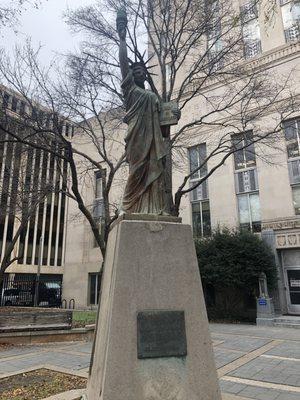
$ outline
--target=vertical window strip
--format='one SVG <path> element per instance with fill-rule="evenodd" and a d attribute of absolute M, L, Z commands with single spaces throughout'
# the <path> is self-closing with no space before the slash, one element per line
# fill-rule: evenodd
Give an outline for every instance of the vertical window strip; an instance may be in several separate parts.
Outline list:
<path fill-rule="evenodd" d="M 49 232 L 46 231 L 47 224 L 48 204 L 48 197 L 45 197 L 42 203 L 42 211 L 43 209 L 42 220 L 41 231 L 40 235 L 43 237 L 41 253 L 42 255 L 42 265 L 46 265 L 47 261 L 47 247 Z M 44 195 L 45 188 L 44 186 L 44 182 L 48 182 L 49 178 L 50 168 L 50 156 L 49 152 L 44 154 L 45 158 L 45 169 L 46 167 L 45 176 L 45 180 L 41 182 L 41 195 Z M 38 263 L 38 258 L 36 261 L 36 266 Z"/>
<path fill-rule="evenodd" d="M 262 50 L 261 45 L 261 39 L 259 22 L 258 17 L 258 9 L 255 1 L 252 0 L 241 6 L 240 10 L 242 25 L 242 29 L 244 41 L 244 54 L 245 58 L 251 58 L 261 53 Z"/>
<path fill-rule="evenodd" d="M 64 161 L 58 160 L 57 165 L 57 169 L 59 176 L 59 181 L 58 185 L 59 189 L 58 200 L 57 214 L 56 229 L 55 254 L 54 263 L 55 266 L 63 266 L 63 251 L 65 232 L 66 208 L 66 196 L 62 194 L 61 190 L 65 187 L 67 178 L 67 163 Z M 63 166 L 61 169 L 61 164 L 61 162 Z"/>
<path fill-rule="evenodd" d="M 7 138 L 7 134 L 1 131 L 0 132 L 0 136 L 3 137 L 4 141 L 0 143 L 0 197 L 2 193 L 2 188 L 3 174 L 4 170 L 3 172 L 5 161 L 7 144 L 5 141 Z"/>
<path fill-rule="evenodd" d="M 35 217 L 33 217 L 33 234 L 32 243 L 30 243 L 32 247 L 31 259 L 30 264 L 33 265 L 35 264 L 35 260 L 38 259 L 38 249 L 39 245 L 38 228 L 40 226 L 41 222 L 40 223 L 42 213 L 41 212 L 42 205 L 40 204 L 39 203 L 36 210 Z M 35 168 L 34 174 L 35 181 L 36 183 L 34 187 L 36 188 L 40 188 L 43 170 L 43 158 L 44 154 L 40 151 L 42 150 L 37 150 Z"/>
<path fill-rule="evenodd" d="M 288 158 L 300 157 L 300 120 L 297 118 L 283 122 L 283 129 L 287 146 L 287 148 Z"/>
<path fill-rule="evenodd" d="M 59 224 L 59 228 L 58 255 L 58 265 L 61 266 L 63 265 L 63 258 L 64 236 L 65 227 L 66 213 L 66 197 L 62 192 L 61 201 L 61 211 Z M 66 190 L 67 165 L 67 164 L 65 160 L 63 162 L 63 169 L 62 190 Z"/>
<path fill-rule="evenodd" d="M 56 232 L 55 249 L 55 253 L 54 266 L 58 266 L 58 255 L 59 239 L 60 223 L 61 215 L 61 211 L 62 195 L 61 191 L 60 191 L 58 195 L 58 202 L 56 228 Z M 61 190 L 62 188 L 62 178 L 60 175 L 59 182 L 59 189 Z"/>
<path fill-rule="evenodd" d="M 290 0 L 281 0 L 280 2 L 285 38 L 287 43 L 299 40 L 300 36 L 300 6 L 299 2 L 294 1 Z"/>
<path fill-rule="evenodd" d="M 27 217 L 30 206 L 31 208 L 32 196 L 32 176 L 34 157 L 34 150 L 31 148 L 26 148 L 26 155 L 21 156 L 26 158 L 26 163 L 24 180 L 23 184 L 24 186 L 24 190 L 22 194 L 23 198 L 22 199 L 22 220 L 29 217 Z M 28 220 L 26 227 L 21 234 L 18 245 L 18 258 L 19 256 L 18 264 L 26 264 L 26 256 L 25 251 L 27 254 L 27 245 L 29 226 L 29 222 Z"/>
<path fill-rule="evenodd" d="M 27 159 L 27 165 L 28 169 L 26 173 L 26 180 L 28 175 L 29 190 L 31 194 L 30 202 L 31 202 L 30 206 L 32 207 L 32 202 L 34 201 L 33 196 L 33 188 L 37 187 L 36 169 L 39 165 L 40 159 L 39 161 L 40 154 L 37 149 L 33 149 L 31 155 L 32 153 L 32 160 Z M 29 219 L 27 226 L 27 228 L 24 245 L 24 251 L 23 264 L 31 264 L 32 251 L 33 247 L 33 234 L 36 216 L 36 211 Z"/>
<path fill-rule="evenodd" d="M 8 143 L 4 142 L 3 147 L 1 150 L 1 157 L 0 162 L 1 164 L 0 173 L 0 221 L 0 260 L 2 256 L 2 249 L 4 230 L 5 220 L 5 216 L 3 212 L 1 210 L 2 210 L 1 205 L 1 201 L 3 194 L 3 187 L 5 168 L 6 161 L 7 147 Z M 7 138 L 7 136 L 5 133 L 5 138 Z"/>
<path fill-rule="evenodd" d="M 15 146 L 13 143 L 8 143 L 6 156 L 5 161 L 4 173 L 3 182 L 3 189 L 1 199 L 1 209 L 5 215 L 4 220 L 3 237 L 1 253 L 1 262 L 3 259 L 7 244 L 7 237 L 11 235 L 11 230 L 8 225 L 11 220 L 10 210 L 9 209 L 11 188 L 12 182 L 12 174 L 14 162 Z"/>
<path fill-rule="evenodd" d="M 48 249 L 47 258 L 47 265 L 50 266 L 51 264 L 52 239 L 53 233 L 53 222 L 55 199 L 55 191 L 51 191 L 53 192 L 49 195 L 50 199 L 49 204 L 50 204 L 49 225 Z M 56 162 L 55 156 L 52 154 L 49 156 L 51 157 L 50 168 L 50 184 L 54 189 L 56 180 L 57 175 Z"/>
<path fill-rule="evenodd" d="M 24 189 L 23 182 L 20 183 L 21 175 L 20 177 L 21 171 L 22 153 L 23 145 L 20 143 L 16 143 L 15 147 L 15 151 L 14 158 L 15 162 L 13 170 L 12 181 L 12 185 L 10 197 L 11 197 L 10 207 L 11 213 L 11 219 L 10 223 L 11 227 L 11 235 L 9 236 L 9 240 L 12 241 L 19 227 L 21 222 L 17 219 L 16 220 L 16 215 L 22 216 L 21 191 L 25 190 Z M 13 255 L 17 255 L 19 252 L 18 248 L 20 244 L 20 235 L 18 237 L 12 253 Z"/>
<path fill-rule="evenodd" d="M 220 13 L 220 5 L 219 0 L 213 1 L 206 1 L 206 12 L 209 17 L 208 19 L 207 40 L 208 67 L 211 72 L 219 70 L 223 67 L 223 59 L 219 57 L 223 47 L 221 36 L 222 34 L 221 18 Z"/>
<path fill-rule="evenodd" d="M 65 255 L 66 227 L 67 216 L 68 206 L 68 199 L 67 197 L 64 193 L 62 194 L 63 198 L 64 206 L 63 210 L 64 212 L 61 223 L 62 230 L 61 233 L 61 238 L 62 242 L 61 249 L 61 266 L 65 265 L 64 264 Z M 66 160 L 64 160 L 63 169 L 63 191 L 65 192 L 67 189 L 68 166 L 68 165 Z"/>

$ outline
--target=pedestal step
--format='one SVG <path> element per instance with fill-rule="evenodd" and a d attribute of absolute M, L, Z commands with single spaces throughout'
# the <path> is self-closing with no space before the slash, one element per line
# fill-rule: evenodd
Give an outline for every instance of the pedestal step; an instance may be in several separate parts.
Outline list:
<path fill-rule="evenodd" d="M 296 328 L 300 329 L 300 316 L 284 316 L 280 317 L 274 318 L 274 326 L 283 327 Z"/>

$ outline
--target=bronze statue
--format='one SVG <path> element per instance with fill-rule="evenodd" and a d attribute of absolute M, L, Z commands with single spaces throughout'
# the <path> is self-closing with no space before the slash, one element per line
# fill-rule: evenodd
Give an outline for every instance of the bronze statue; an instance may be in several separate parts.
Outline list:
<path fill-rule="evenodd" d="M 126 157 L 129 164 L 129 175 L 125 189 L 123 200 L 122 211 L 126 213 L 155 214 L 163 214 L 165 202 L 164 163 L 164 159 L 166 155 L 166 148 L 160 124 L 160 100 L 154 92 L 145 89 L 145 84 L 147 73 L 145 65 L 141 62 L 137 62 L 129 65 L 126 42 L 127 18 L 125 10 L 119 10 L 117 16 L 117 28 L 120 40 L 119 53 L 120 64 L 123 81 L 121 85 L 124 98 L 124 103 L 126 110 L 126 114 L 124 121 L 128 126 L 127 135 L 125 139 L 126 145 Z"/>

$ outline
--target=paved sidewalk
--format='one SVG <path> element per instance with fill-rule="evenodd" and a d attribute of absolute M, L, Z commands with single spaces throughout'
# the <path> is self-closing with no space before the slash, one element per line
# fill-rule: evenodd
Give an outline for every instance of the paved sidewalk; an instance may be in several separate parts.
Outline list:
<path fill-rule="evenodd" d="M 221 389 L 226 399 L 232 399 L 279 400 L 300 400 L 300 330 L 283 328 L 260 328 L 248 325 L 211 324 L 211 330 L 214 346 L 215 358 L 219 376 Z M 74 343 L 59 343 L 43 345 L 19 346 L 0 351 L 0 378 L 9 375 L 15 374 L 25 370 L 45 367 L 87 377 L 92 343 L 72 342 Z"/>

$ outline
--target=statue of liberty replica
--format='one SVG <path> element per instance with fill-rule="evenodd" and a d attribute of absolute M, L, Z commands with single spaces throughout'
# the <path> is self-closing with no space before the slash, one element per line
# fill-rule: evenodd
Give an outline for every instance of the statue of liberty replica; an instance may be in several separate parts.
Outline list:
<path fill-rule="evenodd" d="M 120 40 L 119 53 L 120 64 L 123 81 L 121 86 L 123 92 L 126 115 L 124 121 L 128 126 L 128 131 L 126 139 L 126 157 L 129 164 L 129 175 L 123 198 L 123 202 L 122 211 L 126 213 L 155 214 L 162 214 L 164 211 L 164 201 L 165 191 L 163 174 L 164 170 L 163 162 L 166 155 L 166 150 L 160 124 L 160 111 L 161 106 L 160 101 L 155 93 L 145 89 L 145 84 L 147 73 L 145 65 L 141 62 L 137 62 L 129 64 L 126 41 L 127 19 L 125 10 L 119 10 L 117 18 L 117 28 Z"/>
<path fill-rule="evenodd" d="M 198 265 L 190 226 L 181 223 L 181 219 L 165 215 L 164 159 L 166 152 L 161 126 L 176 124 L 178 117 L 169 103 L 162 104 L 155 92 L 145 89 L 147 70 L 143 63 L 128 64 L 126 44 L 127 16 L 122 9 L 117 16 L 117 29 L 120 39 L 119 52 L 122 77 L 122 87 L 126 112 L 125 121 L 128 126 L 126 141 L 126 154 L 129 165 L 129 175 L 123 199 L 123 213 L 110 229 L 105 259 L 100 304 L 98 313 L 87 393 L 87 400 L 221 400 L 214 360 Z M 167 111 L 164 118 L 161 110 L 164 106 Z"/>

